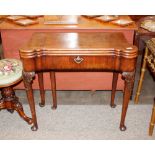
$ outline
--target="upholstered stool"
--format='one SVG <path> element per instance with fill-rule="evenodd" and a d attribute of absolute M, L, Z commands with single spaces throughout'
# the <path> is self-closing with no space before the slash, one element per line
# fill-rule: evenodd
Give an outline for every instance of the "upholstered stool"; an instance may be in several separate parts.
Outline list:
<path fill-rule="evenodd" d="M 32 124 L 32 122 L 31 118 L 27 117 L 24 112 L 23 109 L 22 105 L 19 101 L 15 94 L 14 90 L 13 90 L 12 86 L 16 84 L 22 80 L 22 64 L 20 60 L 12 59 L 3 59 L 1 60 L 0 61 L 0 86 L 2 99 L 1 97 L 0 102 L 0 110 L 2 109 L 6 109 L 10 112 L 13 113 L 15 109 L 21 117 L 29 124 Z"/>

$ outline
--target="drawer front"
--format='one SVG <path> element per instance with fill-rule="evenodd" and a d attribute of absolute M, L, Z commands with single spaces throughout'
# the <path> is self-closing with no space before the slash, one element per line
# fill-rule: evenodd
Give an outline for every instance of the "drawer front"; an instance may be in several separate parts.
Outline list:
<path fill-rule="evenodd" d="M 42 58 L 40 62 L 43 63 L 38 66 L 38 70 L 40 68 L 48 69 L 63 70 L 81 70 L 86 69 L 90 70 L 97 69 L 107 69 L 107 70 L 114 67 L 115 66 L 112 60 L 114 58 L 110 57 L 92 56 L 83 56 L 77 55 L 79 56 L 54 56 Z M 36 64 L 39 64 L 39 60 L 38 63 Z"/>
<path fill-rule="evenodd" d="M 132 71 L 135 67 L 135 59 L 124 59 L 126 58 L 119 59 L 119 57 L 113 56 L 85 56 L 78 55 L 74 56 L 44 56 L 36 58 L 36 63 L 35 70 L 39 70 L 37 71 L 44 70 L 51 70 L 51 69 L 59 71 L 64 70 L 86 70 L 98 70 L 111 71 L 115 70 L 122 71 L 120 70 L 127 71 Z"/>

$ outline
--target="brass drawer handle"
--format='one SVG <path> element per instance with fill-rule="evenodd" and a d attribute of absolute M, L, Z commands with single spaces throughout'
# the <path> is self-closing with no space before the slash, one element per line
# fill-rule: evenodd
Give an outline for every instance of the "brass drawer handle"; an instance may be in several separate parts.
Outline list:
<path fill-rule="evenodd" d="M 78 64 L 80 64 L 84 59 L 79 56 L 78 55 L 75 59 L 74 57 L 74 61 Z"/>

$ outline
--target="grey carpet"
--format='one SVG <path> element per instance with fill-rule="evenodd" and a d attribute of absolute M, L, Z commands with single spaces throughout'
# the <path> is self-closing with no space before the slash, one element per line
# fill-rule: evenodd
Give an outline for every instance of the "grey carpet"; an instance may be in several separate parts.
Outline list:
<path fill-rule="evenodd" d="M 23 121 L 21 119 L 16 112 L 10 114 L 5 110 L 1 111 L 0 114 L 1 121 L 0 126 L 0 139 L 111 139 L 155 139 L 155 133 L 152 137 L 148 136 L 148 128 L 149 124 L 152 105 L 132 105 L 132 102 L 128 109 L 126 120 L 127 129 L 124 133 L 119 130 L 119 125 L 122 105 L 118 105 L 115 109 L 111 109 L 109 105 L 59 105 L 57 110 L 53 111 L 48 104 L 43 108 L 36 106 L 39 127 L 38 131 L 32 132 L 29 125 Z M 29 116 L 29 107 L 25 103 L 24 107 L 25 111 Z"/>

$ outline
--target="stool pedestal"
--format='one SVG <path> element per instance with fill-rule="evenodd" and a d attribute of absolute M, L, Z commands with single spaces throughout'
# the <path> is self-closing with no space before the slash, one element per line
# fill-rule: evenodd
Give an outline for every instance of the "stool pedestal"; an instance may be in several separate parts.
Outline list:
<path fill-rule="evenodd" d="M 14 110 L 16 110 L 21 117 L 29 124 L 32 124 L 32 119 L 26 116 L 23 109 L 22 104 L 19 102 L 18 97 L 16 97 L 15 93 L 12 87 L 5 87 L 3 88 L 2 88 L 1 92 L 2 98 L 0 100 L 0 109 L 6 109 L 12 113 L 13 113 Z"/>

